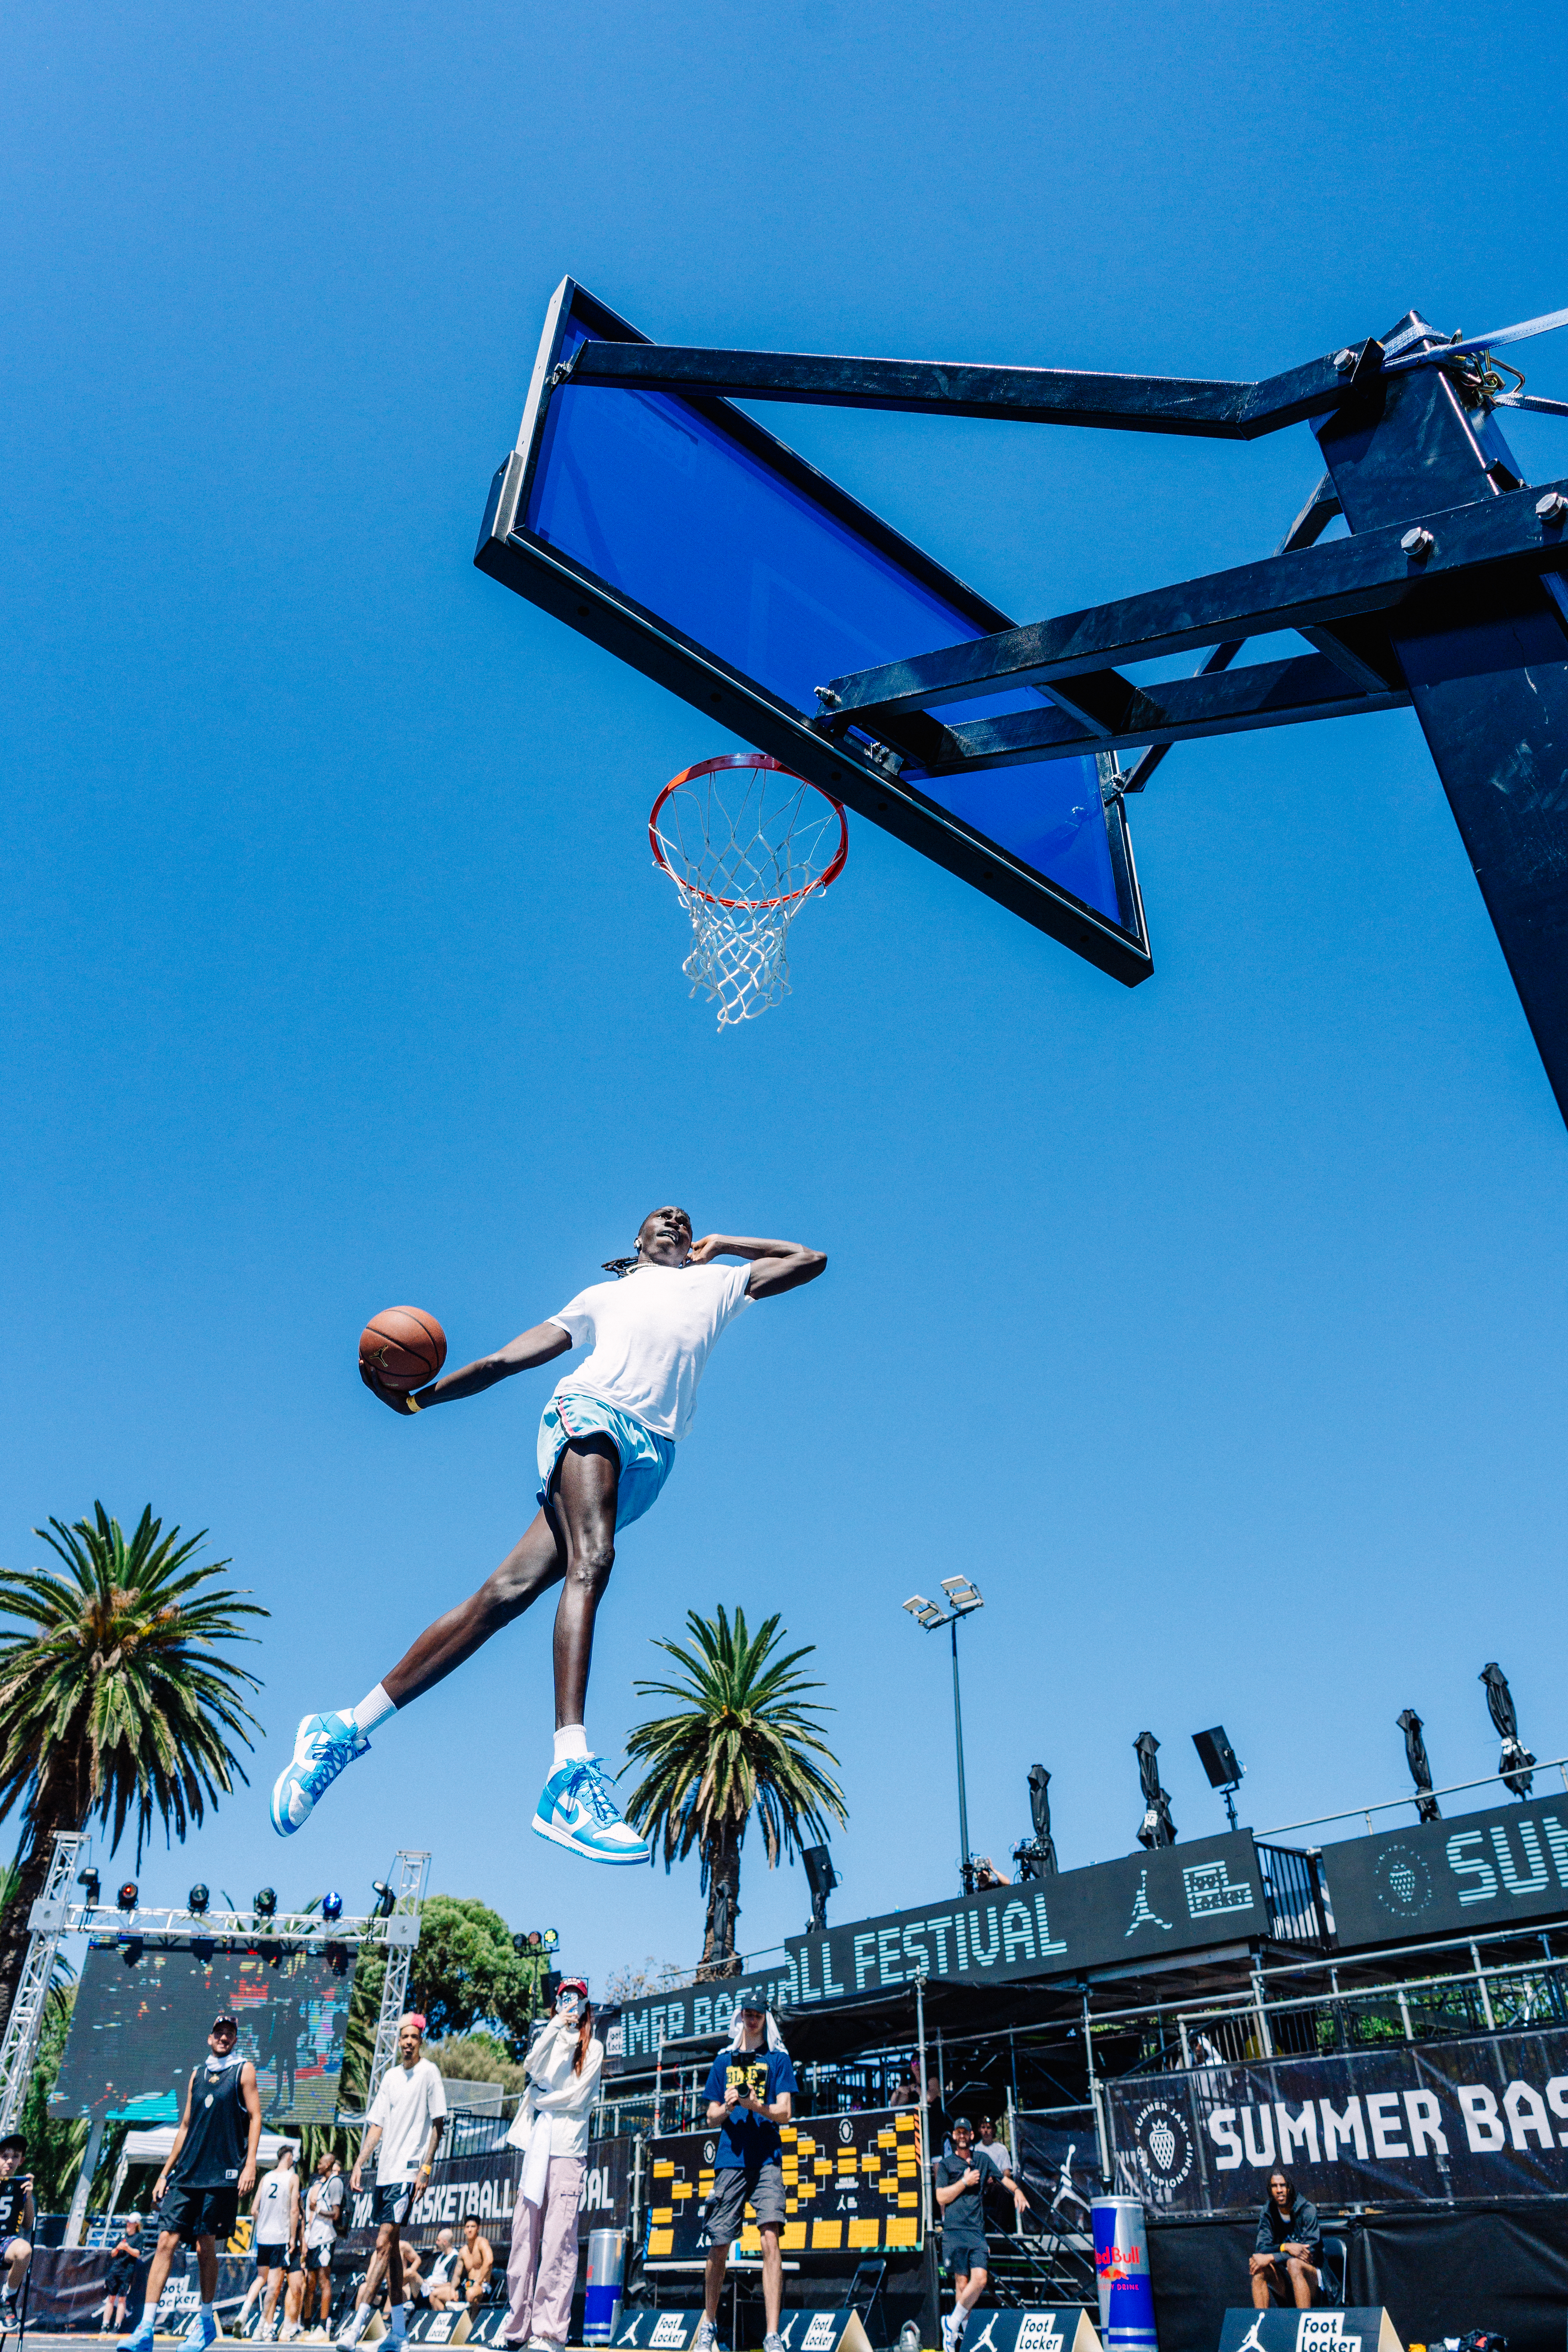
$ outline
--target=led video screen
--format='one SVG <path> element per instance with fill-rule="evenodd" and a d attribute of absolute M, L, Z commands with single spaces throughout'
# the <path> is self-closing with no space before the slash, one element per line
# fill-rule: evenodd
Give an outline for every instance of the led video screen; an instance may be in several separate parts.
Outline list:
<path fill-rule="evenodd" d="M 269 2126 L 329 2125 L 334 2120 L 353 1978 L 353 1958 L 345 1973 L 337 1974 L 324 1954 L 292 1952 L 274 1966 L 254 1953 L 147 1949 L 128 1967 L 119 1948 L 94 1947 L 87 1953 L 59 2074 L 49 2102 L 49 2115 L 131 2119 L 147 2126 L 178 2121 L 191 2070 L 206 2055 L 206 2039 L 214 2017 L 228 2010 L 239 2021 L 239 2051 L 256 2065 L 265 2122 Z"/>

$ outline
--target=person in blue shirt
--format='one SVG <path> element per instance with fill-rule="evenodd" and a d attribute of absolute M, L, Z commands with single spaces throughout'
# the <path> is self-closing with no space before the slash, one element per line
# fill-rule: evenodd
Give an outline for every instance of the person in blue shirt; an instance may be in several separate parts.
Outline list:
<path fill-rule="evenodd" d="M 745 1988 L 736 1997 L 736 2021 L 729 2048 L 717 2057 L 706 2085 L 708 2122 L 718 2128 L 713 2188 L 704 2216 L 710 2249 L 707 2256 L 704 2312 L 691 2352 L 713 2352 L 717 2338 L 717 2315 L 730 2245 L 741 2236 L 747 2206 L 752 2208 L 762 2238 L 765 2326 L 764 2352 L 783 2352 L 780 2326 L 783 2270 L 779 2234 L 786 2213 L 780 2126 L 790 2122 L 796 2083 L 791 2061 L 761 1991 Z"/>

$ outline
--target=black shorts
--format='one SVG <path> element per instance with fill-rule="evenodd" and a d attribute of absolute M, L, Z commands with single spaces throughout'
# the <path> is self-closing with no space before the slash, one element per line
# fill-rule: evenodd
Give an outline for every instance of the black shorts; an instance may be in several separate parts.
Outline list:
<path fill-rule="evenodd" d="M 377 2227 L 389 2222 L 400 2225 L 407 2221 L 413 2197 L 414 2185 L 412 2181 L 401 2183 L 376 2184 L 374 2192 L 371 2224 Z"/>
<path fill-rule="evenodd" d="M 117 2298 L 128 2294 L 133 2283 L 140 2264 L 136 2257 L 118 2257 L 110 2263 L 106 2281 L 106 2294 Z"/>
<path fill-rule="evenodd" d="M 304 2250 L 304 2267 L 307 2274 L 330 2273 L 331 2265 L 332 2246 L 328 2246 L 308 2247 Z"/>
<path fill-rule="evenodd" d="M 282 2242 L 258 2242 L 254 2249 L 256 2268 L 258 2274 L 265 2275 L 272 2269 L 285 2267 L 285 2251 Z"/>
<path fill-rule="evenodd" d="M 944 2230 L 942 2241 L 942 2263 L 945 2269 L 952 2274 L 968 2274 L 976 2270 L 989 2271 L 989 2252 L 987 2240 L 983 2234 L 954 2232 Z"/>
<path fill-rule="evenodd" d="M 238 2186 L 190 2186 L 175 2181 L 169 2184 L 158 2210 L 158 2226 L 161 2231 L 174 2233 L 188 2243 L 206 2234 L 226 2242 L 233 2233 L 237 2221 Z"/>

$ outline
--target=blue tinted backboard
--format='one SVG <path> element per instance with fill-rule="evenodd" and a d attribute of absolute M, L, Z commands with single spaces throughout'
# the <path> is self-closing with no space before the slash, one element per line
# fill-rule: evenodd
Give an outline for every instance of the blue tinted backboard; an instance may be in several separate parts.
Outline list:
<path fill-rule="evenodd" d="M 727 401 L 573 384 L 563 372 L 584 340 L 645 341 L 568 278 L 551 304 L 517 446 L 495 477 L 476 560 L 479 567 L 1116 977 L 1132 985 L 1152 970 L 1124 812 L 1110 763 L 1090 755 L 936 779 L 906 763 L 895 775 L 863 738 L 834 742 L 814 730 L 817 688 L 837 676 L 1010 627 L 1010 621 Z M 1036 705 L 1026 690 L 966 705 L 965 717 Z"/>

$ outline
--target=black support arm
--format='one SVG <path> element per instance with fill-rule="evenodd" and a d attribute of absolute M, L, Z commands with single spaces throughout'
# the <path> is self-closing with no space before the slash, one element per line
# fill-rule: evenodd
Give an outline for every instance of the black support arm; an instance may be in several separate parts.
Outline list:
<path fill-rule="evenodd" d="M 969 363 L 716 350 L 592 340 L 582 344 L 562 377 L 574 385 L 1030 422 L 1045 422 L 1244 441 L 1337 408 L 1381 370 L 1383 347 L 1373 340 L 1258 383 L 1196 380 Z"/>
<path fill-rule="evenodd" d="M 1410 548 L 1411 530 L 1398 523 L 936 651 L 832 680 L 826 727 L 839 730 L 851 719 L 876 734 L 893 715 L 988 693 L 1079 678 L 1204 646 L 1286 629 L 1304 631 L 1359 616 L 1387 613 L 1459 581 L 1508 564 L 1539 572 L 1568 569 L 1568 531 L 1551 513 L 1552 496 L 1568 491 L 1568 480 L 1524 488 L 1426 517 Z"/>

